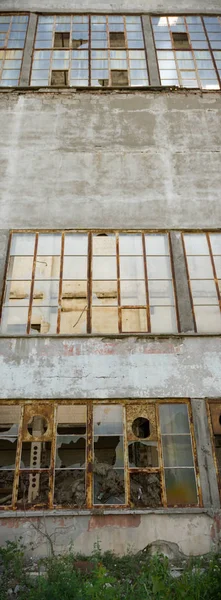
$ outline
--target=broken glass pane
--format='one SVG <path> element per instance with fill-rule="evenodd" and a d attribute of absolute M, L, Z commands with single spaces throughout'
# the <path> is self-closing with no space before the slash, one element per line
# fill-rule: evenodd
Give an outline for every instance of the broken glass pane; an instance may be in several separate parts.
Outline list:
<path fill-rule="evenodd" d="M 81 468 L 85 467 L 85 457 L 86 441 L 84 437 L 77 436 L 59 435 L 58 434 L 56 442 L 56 468 L 61 469 Z"/>
<path fill-rule="evenodd" d="M 94 460 L 96 465 L 98 462 L 101 468 L 102 465 L 105 470 L 106 465 L 111 465 L 115 467 L 124 467 L 124 453 L 123 436 L 110 436 L 106 435 L 104 436 L 96 436 L 94 439 Z"/>
<path fill-rule="evenodd" d="M 45 334 L 49 333 L 52 334 L 56 334 L 57 330 L 57 307 L 38 307 L 34 306 L 32 310 L 31 319 L 31 328 L 30 332 L 33 334 Z"/>
<path fill-rule="evenodd" d="M 9 405 L 1 405 L 0 416 L 0 437 L 5 437 L 6 434 L 7 437 L 15 437 L 18 433 L 18 427 L 20 418 L 21 410 L 21 406 Z"/>
<path fill-rule="evenodd" d="M 124 478 L 124 471 L 121 469 L 113 469 L 110 465 L 97 464 L 94 467 L 94 504 L 113 505 L 121 505 L 125 503 Z"/>
<path fill-rule="evenodd" d="M 22 450 L 20 468 L 23 469 L 46 469 L 50 468 L 51 452 L 51 442 L 22 442 Z"/>
<path fill-rule="evenodd" d="M 161 506 L 161 482 L 159 473 L 130 473 L 130 499 L 132 506 L 139 507 L 154 507 Z"/>
<path fill-rule="evenodd" d="M 178 505 L 193 504 L 197 504 L 197 495 L 195 475 L 194 469 L 188 468 L 183 468 L 181 469 L 165 469 L 165 481 L 166 487 L 167 501 L 168 505 Z"/>
<path fill-rule="evenodd" d="M 118 435 L 123 434 L 123 407 L 119 405 L 111 406 L 113 405 L 98 405 L 94 407 L 94 435 Z"/>
<path fill-rule="evenodd" d="M 161 434 L 189 434 L 189 427 L 188 410 L 186 404 L 169 404 L 160 404 L 159 408 L 160 418 Z"/>
<path fill-rule="evenodd" d="M 19 479 L 18 497 L 17 504 L 18 508 L 25 509 L 29 505 L 36 505 L 41 504 L 48 505 L 49 483 L 49 476 L 47 472 L 37 473 L 29 473 L 21 472 Z"/>
<path fill-rule="evenodd" d="M 74 506 L 81 507 L 85 505 L 86 499 L 85 474 L 84 470 L 79 470 L 56 470 L 55 473 L 54 501 L 54 505 L 60 505 L 66 507 L 72 507 Z"/>
<path fill-rule="evenodd" d="M 128 445 L 129 468 L 139 467 L 141 468 L 152 467 L 158 467 L 158 442 L 131 442 Z"/>
<path fill-rule="evenodd" d="M 6 505 L 10 505 L 12 502 L 13 485 L 14 479 L 14 471 L 6 471 L 2 470 L 1 472 L 0 470 L 0 506 Z"/>

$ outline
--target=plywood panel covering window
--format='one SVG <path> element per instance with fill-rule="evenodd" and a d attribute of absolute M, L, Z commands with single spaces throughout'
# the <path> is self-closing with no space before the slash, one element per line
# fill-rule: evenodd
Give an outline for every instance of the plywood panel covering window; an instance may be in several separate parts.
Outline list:
<path fill-rule="evenodd" d="M 221 333 L 221 315 L 220 311 L 221 305 L 221 299 L 220 295 L 221 287 L 221 233 L 192 233 L 183 235 L 189 283 L 196 331 L 203 333 Z"/>
<path fill-rule="evenodd" d="M 195 449 L 191 428 L 188 403 L 184 401 L 135 401 L 63 402 L 36 401 L 0 402 L 0 507 L 6 509 L 11 507 L 26 510 L 34 507 L 51 508 L 90 508 L 94 506 L 115 506 L 137 508 L 157 508 L 169 506 L 196 506 L 200 504 L 199 494 L 196 481 Z"/>
<path fill-rule="evenodd" d="M 2 314 L 1 332 L 11 334 L 65 334 L 74 335 L 88 333 L 104 334 L 125 333 L 176 333 L 178 327 L 169 234 L 161 233 L 123 233 L 73 232 L 12 233 L 11 239 Z"/>
<path fill-rule="evenodd" d="M 152 24 L 159 68 L 162 86 L 169 86 L 173 85 L 190 88 L 215 89 L 220 89 L 221 61 L 221 17 L 203 17 L 202 16 L 160 16 L 152 17 Z"/>
<path fill-rule="evenodd" d="M 59 70 L 68 74 L 64 82 L 61 77 L 60 85 L 78 86 L 93 86 L 97 87 L 110 86 L 122 87 L 127 86 L 148 86 L 148 80 L 147 65 L 141 19 L 141 16 L 103 15 L 62 15 L 48 16 L 39 16 L 36 37 L 31 79 L 31 86 L 46 85 L 56 85 L 53 73 Z"/>
<path fill-rule="evenodd" d="M 28 15 L 12 15 L 0 14 L 0 86 L 3 87 L 17 86 L 19 84 L 22 62 L 28 23 L 29 18 Z"/>

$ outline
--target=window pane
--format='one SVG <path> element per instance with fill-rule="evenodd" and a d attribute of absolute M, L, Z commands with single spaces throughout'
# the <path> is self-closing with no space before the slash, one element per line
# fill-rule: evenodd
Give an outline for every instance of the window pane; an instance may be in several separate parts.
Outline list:
<path fill-rule="evenodd" d="M 61 234 L 39 234 L 38 243 L 38 249 L 37 251 L 38 255 L 60 255 L 61 251 Z"/>
<path fill-rule="evenodd" d="M 100 234 L 102 235 L 97 234 L 99 235 L 93 235 L 93 254 L 96 255 L 116 255 L 116 242 L 115 235 L 108 235 L 104 234 L 104 235 Z"/>
<path fill-rule="evenodd" d="M 105 305 L 109 306 L 118 304 L 117 289 L 117 281 L 92 281 L 92 305 Z"/>
<path fill-rule="evenodd" d="M 1 332 L 14 335 L 15 334 L 21 335 L 26 334 L 28 315 L 28 307 L 21 307 L 11 308 L 5 307 L 2 312 L 1 327 Z"/>
<path fill-rule="evenodd" d="M 36 260 L 35 273 L 35 278 L 38 279 L 59 279 L 60 273 L 60 257 L 58 256 L 37 256 Z"/>
<path fill-rule="evenodd" d="M 201 333 L 217 333 L 221 332 L 221 317 L 220 310 L 219 306 L 194 306 L 194 310 L 196 322 L 197 330 Z"/>
<path fill-rule="evenodd" d="M 7 277 L 10 279 L 26 280 L 26 279 L 30 280 L 32 278 L 33 262 L 33 257 L 24 257 L 17 256 L 13 257 L 10 257 L 9 261 Z"/>
<path fill-rule="evenodd" d="M 147 301 L 146 296 L 145 281 L 135 281 L 131 280 L 127 281 L 125 280 L 120 282 L 120 289 L 121 305 L 146 305 Z"/>
<path fill-rule="evenodd" d="M 9 471 L 7 472 L 3 470 L 1 471 L 0 472 L 0 495 L 1 505 L 9 506 L 11 504 L 12 500 L 13 487 L 14 477 L 14 471 Z"/>
<path fill-rule="evenodd" d="M 221 234 L 210 234 L 210 238 L 211 246 L 213 254 L 216 254 L 221 255 Z"/>
<path fill-rule="evenodd" d="M 147 259 L 147 270 L 148 278 L 157 280 L 158 279 L 172 279 L 171 266 L 169 257 L 160 256 L 154 257 L 156 256 L 148 256 Z"/>
<path fill-rule="evenodd" d="M 128 332 L 145 332 L 148 330 L 147 321 L 147 317 L 146 310 L 144 309 L 122 309 L 122 331 L 123 333 Z"/>
<path fill-rule="evenodd" d="M 203 256 L 205 257 L 197 256 L 188 256 L 188 266 L 190 278 L 195 279 L 213 279 L 213 273 L 211 260 L 209 256 Z"/>
<path fill-rule="evenodd" d="M 20 305 L 23 306 L 29 305 L 30 295 L 31 282 L 15 281 L 9 281 L 6 285 L 5 295 L 4 300 L 5 305 L 18 306 Z"/>
<path fill-rule="evenodd" d="M 56 457 L 55 468 L 69 469 L 74 468 L 85 468 L 85 463 L 86 441 L 85 437 L 72 435 L 73 436 L 63 435 L 58 435 L 56 441 Z"/>
<path fill-rule="evenodd" d="M 127 257 L 122 256 L 124 257 L 120 257 L 120 275 L 121 279 L 133 279 L 131 280 L 140 279 L 144 279 L 144 262 L 143 257 L 138 256 L 138 257 L 133 256 Z"/>
<path fill-rule="evenodd" d="M 190 469 L 181 468 L 183 469 L 165 469 L 165 479 L 167 499 L 167 503 L 170 505 L 197 504 L 197 492 L 196 487 L 195 474 L 194 469 L 188 468 Z"/>
<path fill-rule="evenodd" d="M 0 416 L 0 437 L 4 437 L 7 436 L 7 438 L 13 436 L 11 437 L 17 436 L 21 413 L 21 407 L 17 405 L 1 405 Z"/>
<path fill-rule="evenodd" d="M 161 434 L 189 434 L 189 423 L 187 405 L 179 403 L 180 404 L 172 404 L 167 403 L 159 405 Z"/>
<path fill-rule="evenodd" d="M 118 333 L 118 309 L 116 308 L 97 307 L 92 309 L 92 333 L 99 333 L 103 334 L 108 333 Z"/>
<path fill-rule="evenodd" d="M 191 280 L 191 289 L 193 300 L 194 305 L 203 305 L 214 304 L 218 305 L 218 298 L 215 283 L 213 280 Z"/>
<path fill-rule="evenodd" d="M 34 253 L 35 235 L 33 234 L 13 234 L 12 237 L 10 252 L 11 255 L 17 255 L 21 256 L 28 255 L 33 255 Z"/>
<path fill-rule="evenodd" d="M 62 303 L 61 315 L 60 320 L 60 334 L 68 334 L 73 335 L 82 334 L 86 333 L 87 327 L 87 304 L 85 300 L 85 305 L 83 309 L 82 306 L 78 308 L 74 306 L 69 303 L 64 304 Z"/>
<path fill-rule="evenodd" d="M 161 480 L 159 473 L 141 473 L 130 473 L 130 499 L 133 506 L 138 508 L 145 507 L 152 507 L 150 508 L 161 506 L 162 503 L 161 498 Z"/>
<path fill-rule="evenodd" d="M 70 507 L 74 506 L 81 507 L 85 505 L 86 501 L 85 473 L 85 471 L 76 469 L 72 470 L 62 470 L 56 469 L 55 474 L 54 500 L 54 504 L 59 505 L 63 507 Z"/>
<path fill-rule="evenodd" d="M 169 306 L 150 306 L 151 330 L 152 333 L 177 333 L 177 327 L 176 312 L 175 307 Z"/>
<path fill-rule="evenodd" d="M 153 441 L 154 442 L 142 442 L 132 442 L 128 444 L 128 449 L 129 467 L 138 467 L 142 468 L 151 467 L 158 467 L 158 443 Z"/>
<path fill-rule="evenodd" d="M 172 435 L 163 435 L 162 438 L 163 455 L 164 467 L 174 467 L 193 466 L 193 460 L 191 440 L 189 435 Z"/>
<path fill-rule="evenodd" d="M 119 468 L 120 467 L 124 467 L 124 451 L 123 436 L 114 436 L 107 435 L 103 436 L 94 436 L 94 459 L 96 463 L 100 463 L 104 468 L 109 465 Z"/>
<path fill-rule="evenodd" d="M 66 256 L 64 257 L 63 268 L 63 278 L 66 279 L 87 279 L 87 256 L 74 256 L 72 257 Z"/>
<path fill-rule="evenodd" d="M 102 464 L 102 473 L 97 473 L 99 466 L 94 468 L 94 504 L 113 505 L 121 505 L 125 503 L 124 480 L 124 471 L 121 469 L 113 469 L 107 465 L 106 470 L 104 469 Z"/>
<path fill-rule="evenodd" d="M 149 297 L 149 301 L 151 306 L 167 305 L 174 305 L 175 303 L 173 285 L 172 281 L 162 280 L 158 281 L 150 280 L 148 284 Z"/>
<path fill-rule="evenodd" d="M 204 234 L 186 234 L 184 235 L 185 247 L 187 255 L 209 255 L 209 247 L 207 241 L 206 235 Z"/>
<path fill-rule="evenodd" d="M 120 234 L 119 237 L 119 251 L 120 255 L 143 255 L 142 238 L 140 234 L 139 234 Z"/>
<path fill-rule="evenodd" d="M 93 279 L 106 279 L 104 280 L 112 279 L 116 279 L 117 275 L 117 269 L 116 258 L 107 256 L 108 257 L 99 257 L 95 256 L 93 259 L 92 271 L 93 275 Z"/>
<path fill-rule="evenodd" d="M 1 437 L 0 440 L 0 469 L 13 469 L 15 468 L 16 456 L 17 442 L 17 438 L 10 437 L 8 438 Z"/>
<path fill-rule="evenodd" d="M 115 405 L 115 406 L 106 404 L 108 405 L 100 405 L 94 406 L 93 414 L 94 416 L 94 434 L 97 435 L 118 435 L 123 434 L 123 407 L 120 405 Z"/>
<path fill-rule="evenodd" d="M 44 306 L 53 305 L 58 305 L 59 281 L 35 281 L 33 295 L 33 305 L 39 304 Z"/>

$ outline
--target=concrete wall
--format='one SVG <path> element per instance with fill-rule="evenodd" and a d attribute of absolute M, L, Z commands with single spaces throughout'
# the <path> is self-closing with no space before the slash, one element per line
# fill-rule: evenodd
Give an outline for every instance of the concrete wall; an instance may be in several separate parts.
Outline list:
<path fill-rule="evenodd" d="M 150 228 L 185 228 L 218 227 L 221 222 L 220 190 L 221 186 L 221 127 L 221 96 L 219 92 L 210 94 L 175 92 L 120 94 L 76 94 L 66 91 L 62 94 L 49 92 L 22 94 L 0 94 L 0 125 L 1 137 L 0 160 L 0 178 L 1 228 L 49 227 L 68 228 L 76 227 L 119 228 L 145 227 Z"/>
<path fill-rule="evenodd" d="M 145 548 L 149 545 L 153 545 L 153 550 L 164 551 L 168 556 L 178 559 L 182 558 L 182 554 L 189 555 L 196 555 L 218 550 L 220 542 L 221 519 L 219 513 L 192 511 L 182 514 L 175 511 L 167 514 L 151 511 L 147 514 L 120 514 L 114 513 L 101 515 L 60 515 L 60 517 L 46 515 L 37 517 L 24 515 L 20 517 L 16 514 L 10 517 L 6 514 L 0 521 L 0 546 L 7 540 L 13 541 L 21 537 L 29 556 L 45 556 L 50 553 L 49 537 L 56 553 L 67 553 L 69 548 L 74 552 L 91 553 L 98 542 L 103 551 L 111 550 L 118 554 L 122 554 L 129 550 L 136 552 Z"/>
<path fill-rule="evenodd" d="M 217 13 L 221 12 L 221 7 L 220 0 L 213 0 L 210 4 L 205 0 L 180 0 L 178 6 L 176 0 L 129 0 L 113 1 L 103 0 L 77 0 L 40 0 L 40 2 L 37 0 L 1 0 L 0 7 L 0 11 L 8 11 L 13 10 L 18 11 L 59 12 L 82 12 L 86 11 L 91 12 L 122 12 L 122 11 L 134 13 L 139 11 L 157 13 L 155 12 L 163 13 L 167 12 L 176 14 L 183 13 Z"/>
<path fill-rule="evenodd" d="M 1 380 L 0 398 L 132 398 L 163 397 L 174 398 L 179 397 L 212 398 L 221 396 L 221 338 L 202 338 L 198 337 L 161 339 L 155 341 L 147 338 L 140 339 L 135 337 L 120 339 L 93 338 L 83 339 L 64 339 L 60 338 L 34 338 L 0 339 L 1 360 L 0 364 Z"/>

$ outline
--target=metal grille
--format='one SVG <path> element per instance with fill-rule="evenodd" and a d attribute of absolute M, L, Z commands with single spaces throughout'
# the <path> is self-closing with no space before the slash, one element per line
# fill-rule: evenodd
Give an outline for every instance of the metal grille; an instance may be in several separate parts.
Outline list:
<path fill-rule="evenodd" d="M 78 16 L 71 15 L 61 16 L 39 16 L 36 36 L 31 79 L 31 86 L 46 85 L 91 86 L 100 87 L 113 86 L 117 87 L 132 86 L 145 86 L 149 84 L 148 79 L 147 66 L 142 27 L 141 17 L 116 15 L 107 16 L 98 15 L 88 16 L 84 15 Z"/>
<path fill-rule="evenodd" d="M 75 335 L 87 333 L 103 334 L 152 332 L 157 333 L 176 333 L 178 326 L 169 234 L 141 232 L 132 233 L 116 232 L 45 232 L 33 233 L 13 233 L 11 239 L 2 314 L 1 332 L 16 335 L 27 334 L 64 334 Z"/>
<path fill-rule="evenodd" d="M 21 68 L 23 57 L 23 51 L 25 44 L 28 23 L 29 17 L 26 15 L 19 16 L 19 15 L 0 15 L 0 86 L 16 86 L 19 84 Z"/>
<path fill-rule="evenodd" d="M 134 508 L 201 505 L 201 494 L 199 486 L 197 465 L 195 464 L 196 454 L 188 403 L 184 401 L 120 401 L 104 401 L 91 402 L 69 401 L 56 402 L 44 401 L 15 401 L 1 402 L 0 419 L 0 508 L 5 509 L 15 508 L 25 510 L 32 508 L 92 508 L 93 506 L 130 507 Z"/>
<path fill-rule="evenodd" d="M 221 25 L 220 17 L 180 16 L 156 16 L 152 18 L 152 24 L 160 74 L 161 82 L 162 86 L 168 86 L 172 85 L 190 88 L 215 89 L 220 89 L 220 76 L 221 72 L 220 68 L 221 54 Z"/>

